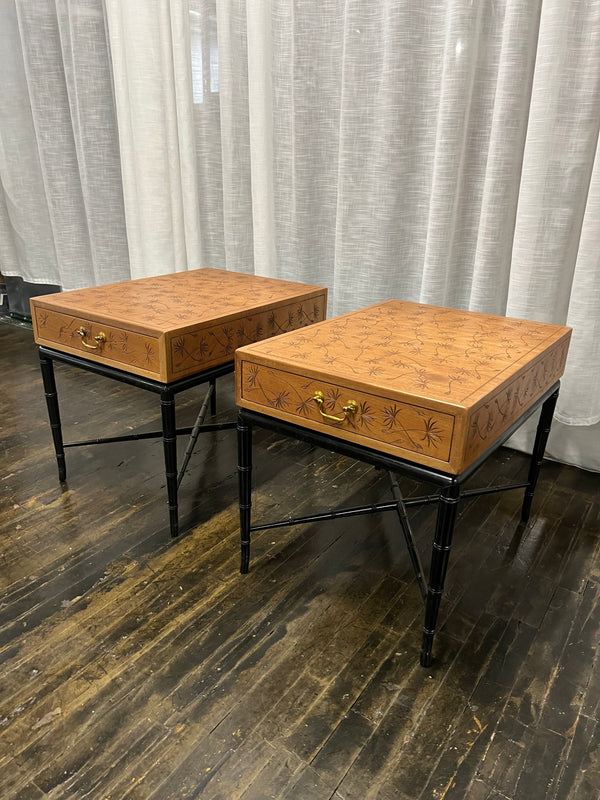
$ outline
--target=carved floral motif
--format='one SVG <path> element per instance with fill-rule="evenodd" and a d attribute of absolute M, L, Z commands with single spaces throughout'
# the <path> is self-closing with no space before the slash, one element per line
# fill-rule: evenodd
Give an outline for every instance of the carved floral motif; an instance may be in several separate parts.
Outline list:
<path fill-rule="evenodd" d="M 344 418 L 344 423 L 339 425 L 340 430 L 352 431 L 362 436 L 415 452 L 429 454 L 444 461 L 448 459 L 453 431 L 454 421 L 451 415 L 405 403 L 397 402 L 351 390 L 344 390 L 319 380 L 308 380 L 304 377 L 242 361 L 242 398 L 305 419 L 323 421 L 313 397 L 317 389 L 324 393 L 323 409 L 327 414 Z M 350 398 L 357 401 L 357 413 L 345 415 L 343 407 Z M 337 423 L 326 422 L 332 426 L 332 434 L 338 427 Z"/>
<path fill-rule="evenodd" d="M 38 312 L 37 323 L 38 329 L 41 336 L 57 345 L 63 344 L 69 348 L 80 351 L 89 357 L 90 353 L 84 346 L 78 330 L 83 327 L 88 333 L 85 339 L 92 340 L 94 335 L 102 331 L 105 335 L 105 340 L 93 355 L 107 356 L 118 363 L 150 370 L 158 370 L 159 366 L 157 341 L 142 334 L 110 328 L 105 325 L 100 325 L 92 320 L 69 316 L 51 311 Z"/>
<path fill-rule="evenodd" d="M 312 298 L 300 303 L 296 300 L 292 303 L 259 313 L 245 316 L 235 321 L 235 324 L 218 325 L 178 336 L 171 344 L 171 367 L 174 375 L 188 371 L 195 366 L 206 366 L 233 358 L 233 354 L 238 347 L 313 324 L 322 320 L 325 312 L 324 304 L 316 302 Z"/>
<path fill-rule="evenodd" d="M 286 312 L 287 324 L 278 316 L 272 320 L 271 327 L 274 333 L 298 327 L 297 322 L 314 318 L 312 305 L 301 301 L 312 290 L 319 289 L 304 284 L 221 270 L 207 268 L 70 291 L 37 298 L 47 306 L 81 315 L 101 314 L 131 327 L 139 325 L 151 332 L 167 331 L 191 325 L 222 319 L 264 306 L 267 310 L 261 324 L 269 323 L 269 308 L 276 303 L 290 301 Z M 320 298 L 315 302 L 323 316 Z"/>
<path fill-rule="evenodd" d="M 325 317 L 326 289 L 304 284 L 215 269 L 202 269 L 48 295 L 31 300 L 37 343 L 66 348 L 96 361 L 103 361 L 133 372 L 170 381 L 232 360 L 236 347 L 315 323 Z M 86 347 L 101 332 L 106 338 L 99 346 Z M 76 330 L 83 324 L 88 333 L 84 342 Z"/>
<path fill-rule="evenodd" d="M 242 349 L 237 357 L 244 370 L 237 389 L 241 404 L 249 403 L 327 425 L 332 436 L 338 429 L 348 439 L 353 432 L 386 445 L 392 445 L 448 464 L 443 468 L 458 472 L 495 442 L 543 393 L 559 380 L 564 370 L 570 333 L 567 327 L 392 300 Z M 343 419 L 343 424 L 321 418 L 312 395 L 317 389 L 323 393 L 323 412 Z M 344 414 L 343 407 L 352 398 L 358 405 L 355 415 Z M 358 388 L 346 392 L 345 384 Z"/>
<path fill-rule="evenodd" d="M 519 362 L 525 363 L 531 355 L 554 341 L 557 326 L 553 325 L 397 301 L 389 301 L 330 320 L 326 323 L 260 347 L 261 354 L 279 359 L 305 360 L 309 353 L 311 366 L 326 373 L 344 374 L 370 383 L 401 386 L 403 390 L 436 398 L 444 402 L 464 403 L 487 385 L 499 382 L 504 373 L 510 373 Z"/>

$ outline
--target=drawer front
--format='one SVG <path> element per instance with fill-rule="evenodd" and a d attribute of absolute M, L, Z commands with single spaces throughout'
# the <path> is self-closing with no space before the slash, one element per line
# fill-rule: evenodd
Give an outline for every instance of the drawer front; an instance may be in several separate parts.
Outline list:
<path fill-rule="evenodd" d="M 452 447 L 455 424 L 454 415 L 384 397 L 364 391 L 358 391 L 323 380 L 315 379 L 240 359 L 238 381 L 238 403 L 242 406 L 366 446 L 423 463 L 443 462 L 438 465 L 447 469 Z M 350 400 L 357 405 L 354 411 L 345 411 L 344 406 L 351 407 Z M 320 392 L 323 398 L 320 402 L 315 401 L 315 392 Z"/>
<path fill-rule="evenodd" d="M 34 325 L 36 342 L 60 350 L 67 350 L 100 362 L 109 364 L 119 368 L 131 367 L 130 371 L 158 378 L 160 372 L 159 343 L 156 338 L 99 323 L 86 319 L 41 308 L 34 307 Z M 94 338 L 103 334 L 106 340 L 99 341 Z M 85 330 L 85 337 L 78 333 L 81 329 Z"/>
<path fill-rule="evenodd" d="M 298 298 L 292 302 L 260 312 L 239 317 L 233 320 L 175 336 L 171 339 L 169 347 L 169 374 L 172 379 L 181 378 L 194 373 L 232 360 L 236 348 L 310 325 L 324 319 L 326 314 L 326 293 L 308 299 Z"/>

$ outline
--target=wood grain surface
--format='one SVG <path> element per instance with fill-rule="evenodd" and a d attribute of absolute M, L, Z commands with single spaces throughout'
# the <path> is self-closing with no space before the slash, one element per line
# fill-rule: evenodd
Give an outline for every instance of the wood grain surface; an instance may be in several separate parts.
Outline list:
<path fill-rule="evenodd" d="M 32 331 L 0 323 L 0 361 L 2 404 L 0 464 L 0 797 L 4 800 L 505 800 L 593 800 L 600 795 L 600 476 L 548 461 L 543 466 L 528 526 L 519 526 L 521 491 L 475 498 L 461 502 L 438 636 L 437 659 L 429 670 L 418 666 L 423 607 L 395 515 L 387 514 L 254 534 L 252 572 L 240 576 L 235 431 L 202 435 L 180 489 L 180 509 L 188 533 L 170 543 L 165 515 L 163 452 L 160 439 L 74 449 L 67 453 L 69 482 L 59 485 Z M 334 498 L 351 505 L 391 500 L 385 473 L 258 428 L 255 432 L 255 514 L 264 520 L 328 510 Z M 160 411 L 152 394 L 57 363 L 56 376 L 66 437 L 143 431 L 159 428 Z M 525 455 L 502 447 L 478 472 L 476 486 L 521 479 L 528 469 Z M 427 505 L 410 514 L 418 546 L 428 556 L 435 510 Z M 236 417 L 232 378 L 218 379 L 218 421 Z M 193 423 L 204 393 L 194 388 L 177 399 L 181 425 Z M 400 479 L 405 496 L 430 493 L 431 487 Z"/>
<path fill-rule="evenodd" d="M 207 268 L 36 297 L 31 300 L 35 342 L 134 373 L 166 382 L 175 380 L 232 360 L 235 347 L 308 325 L 325 318 L 327 293 L 325 288 L 221 270 Z M 95 342 L 97 334 L 106 337 L 104 342 Z M 77 332 L 82 326 L 86 333 L 84 338 Z"/>
<path fill-rule="evenodd" d="M 267 342 L 241 348 L 237 353 L 237 404 L 352 441 L 458 475 L 563 375 L 570 337 L 570 328 L 399 301 L 388 301 Z M 313 398 L 315 391 L 323 391 L 325 413 L 344 420 L 340 423 L 323 418 Z M 343 407 L 352 399 L 358 405 L 356 414 L 344 414 Z"/>

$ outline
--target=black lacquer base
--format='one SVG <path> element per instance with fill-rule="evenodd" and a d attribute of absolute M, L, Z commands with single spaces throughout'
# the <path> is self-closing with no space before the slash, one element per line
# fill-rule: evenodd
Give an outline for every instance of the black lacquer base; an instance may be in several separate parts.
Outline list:
<path fill-rule="evenodd" d="M 241 561 L 240 572 L 249 572 L 251 536 L 253 531 L 346 517 L 393 511 L 398 515 L 410 559 L 425 606 L 425 612 L 420 662 L 423 667 L 431 667 L 434 636 L 448 567 L 458 505 L 461 498 L 516 489 L 525 489 L 521 515 L 525 522 L 529 517 L 534 493 L 541 466 L 559 390 L 558 382 L 550 389 L 523 415 L 484 453 L 460 475 L 455 476 L 336 438 L 324 432 L 317 432 L 263 414 L 239 408 L 238 419 L 238 465 Z M 253 424 L 315 445 L 389 471 L 393 501 L 326 512 L 252 525 L 251 520 L 252 492 L 252 428 Z M 541 406 L 541 410 L 527 480 L 521 483 L 461 491 L 461 485 Z M 406 511 L 408 507 L 437 503 L 438 509 L 432 547 L 429 581 L 424 580 L 423 570 Z M 395 477 L 396 472 L 441 486 L 436 494 L 404 500 Z"/>
<path fill-rule="evenodd" d="M 216 378 L 234 371 L 234 363 L 230 362 L 170 383 L 162 383 L 82 358 L 43 347 L 38 347 L 42 376 L 60 481 L 66 481 L 65 448 L 162 437 L 164 454 L 170 533 L 175 538 L 179 533 L 178 510 L 178 489 L 192 454 L 193 448 L 200 433 L 235 428 L 236 422 L 202 424 L 210 403 L 210 414 L 216 414 Z M 149 391 L 160 395 L 162 430 L 140 434 L 129 434 L 67 443 L 63 442 L 60 412 L 53 365 L 53 361 L 59 361 L 81 369 Z M 175 395 L 203 383 L 209 383 L 208 391 L 193 428 L 176 428 Z M 177 440 L 178 435 L 190 435 L 189 441 L 181 467 L 178 471 Z"/>

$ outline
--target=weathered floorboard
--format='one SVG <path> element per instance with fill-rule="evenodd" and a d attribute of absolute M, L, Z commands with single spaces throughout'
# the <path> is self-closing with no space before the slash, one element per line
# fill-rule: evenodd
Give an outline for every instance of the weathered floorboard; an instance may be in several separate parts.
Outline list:
<path fill-rule="evenodd" d="M 67 450 L 67 483 L 58 482 L 35 346 L 29 329 L 0 321 L 1 416 L 0 511 L 0 796 L 4 800 L 182 800 L 591 800 L 600 796 L 600 476 L 550 462 L 542 469 L 530 524 L 519 524 L 520 492 L 478 497 L 461 504 L 431 669 L 418 666 L 423 609 L 394 513 L 254 533 L 250 574 L 239 575 L 235 431 L 202 434 L 180 490 L 181 537 L 169 540 L 162 447 L 158 439 Z M 387 474 L 309 446 L 258 430 L 255 434 L 254 515 L 261 520 L 389 499 Z M 156 396 L 57 364 L 57 381 L 66 440 L 160 428 L 160 412 Z M 503 448 L 474 476 L 473 485 L 517 480 L 527 467 L 525 455 Z M 426 567 L 435 510 L 429 505 L 409 514 Z M 191 425 L 204 392 L 196 389 L 177 398 L 178 424 Z M 219 419 L 233 419 L 235 412 L 231 377 L 218 381 Z M 431 488 L 400 478 L 404 495 L 430 493 Z"/>

